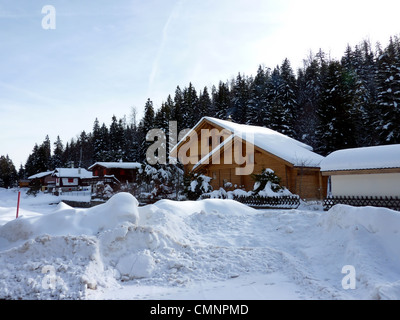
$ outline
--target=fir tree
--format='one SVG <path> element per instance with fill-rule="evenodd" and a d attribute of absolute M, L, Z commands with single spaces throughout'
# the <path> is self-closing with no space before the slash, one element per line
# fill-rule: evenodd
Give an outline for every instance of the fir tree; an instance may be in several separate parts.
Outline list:
<path fill-rule="evenodd" d="M 305 65 L 303 70 L 299 70 L 297 80 L 297 85 L 299 89 L 297 98 L 298 104 L 297 120 L 295 128 L 297 139 L 304 142 L 313 147 L 317 146 L 315 133 L 318 123 L 317 110 L 320 104 L 322 85 L 320 60 L 311 55 L 308 61 L 305 61 Z"/>
<path fill-rule="evenodd" d="M 247 80 L 245 76 L 243 76 L 239 73 L 234 82 L 232 89 L 232 96 L 231 100 L 232 106 L 232 117 L 235 122 L 242 123 L 247 123 L 248 117 L 248 112 L 250 100 L 250 91 Z"/>
<path fill-rule="evenodd" d="M 0 187 L 8 188 L 16 185 L 17 176 L 17 172 L 14 165 L 12 161 L 9 157 L 8 155 L 4 156 L 0 156 Z"/>
<path fill-rule="evenodd" d="M 200 120 L 201 116 L 199 112 L 198 111 L 198 104 L 199 102 L 196 90 L 195 89 L 192 84 L 191 82 L 188 87 L 184 89 L 183 94 L 183 117 L 184 127 L 187 128 L 191 128 Z"/>
<path fill-rule="evenodd" d="M 95 162 L 99 162 L 102 161 L 103 157 L 102 152 L 103 152 L 102 148 L 104 148 L 101 134 L 101 130 L 98 119 L 96 117 L 93 127 L 92 133 L 92 137 L 93 141 L 92 140 L 93 146 L 93 158 Z"/>
<path fill-rule="evenodd" d="M 74 160 L 75 165 L 78 167 L 82 167 L 87 168 L 91 165 L 92 165 L 94 160 L 93 157 L 93 138 L 91 133 L 88 134 L 84 131 L 83 130 L 77 140 L 75 152 L 74 151 L 75 156 L 73 160 Z"/>
<path fill-rule="evenodd" d="M 231 103 L 229 86 L 221 81 L 219 83 L 218 89 L 214 92 L 213 99 L 213 104 L 215 109 L 216 117 L 222 119 L 226 119 L 230 115 Z"/>
<path fill-rule="evenodd" d="M 171 120 L 175 121 L 177 122 L 178 132 L 182 130 L 188 128 L 185 126 L 184 119 L 184 110 L 183 95 L 182 91 L 178 85 L 175 91 L 175 94 L 173 102 L 173 106 L 171 110 Z"/>
<path fill-rule="evenodd" d="M 139 143 L 138 144 L 137 135 L 138 137 L 137 131 L 137 127 L 133 124 L 129 125 L 128 125 L 124 131 L 125 156 L 125 160 L 128 162 L 138 162 L 138 156 L 137 151 Z"/>
<path fill-rule="evenodd" d="M 124 129 L 122 119 L 118 120 L 117 119 L 115 115 L 113 115 L 112 120 L 109 131 L 110 147 L 110 157 L 111 161 L 117 161 L 124 160 L 125 156 L 125 150 Z"/>
<path fill-rule="evenodd" d="M 294 127 L 294 122 L 297 117 L 298 106 L 297 101 L 297 87 L 296 80 L 295 76 L 291 67 L 290 61 L 286 58 L 283 62 L 280 69 L 281 70 L 280 75 L 282 80 L 281 85 L 279 89 L 279 93 L 281 96 L 279 100 L 282 104 L 283 111 L 283 115 L 282 124 L 287 127 L 281 132 L 287 135 L 293 137 L 295 136 Z"/>
<path fill-rule="evenodd" d="M 328 69 L 328 73 L 323 85 L 323 95 L 321 101 L 320 107 L 317 112 L 320 121 L 317 129 L 317 133 L 319 144 L 318 150 L 321 154 L 326 155 L 335 150 L 353 147 L 355 146 L 355 142 L 353 125 L 350 104 L 351 106 L 351 97 L 349 94 L 350 75 L 342 67 L 338 61 L 330 61 Z"/>
<path fill-rule="evenodd" d="M 377 105 L 381 115 L 381 118 L 378 124 L 378 130 L 381 144 L 391 144 L 400 142 L 400 54 L 399 49 L 400 47 L 398 39 L 394 40 L 390 38 L 390 42 L 387 48 L 382 53 L 381 51 L 377 63 Z"/>
<path fill-rule="evenodd" d="M 269 70 L 264 68 L 260 65 L 258 69 L 255 77 L 251 84 L 250 89 L 250 98 L 248 108 L 247 123 L 252 125 L 263 126 L 265 125 L 266 118 L 268 110 L 267 90 L 267 86 L 270 79 Z"/>
<path fill-rule="evenodd" d="M 99 130 L 98 137 L 94 142 L 94 150 L 96 150 L 96 154 L 95 155 L 96 161 L 111 161 L 110 148 L 110 141 L 109 130 L 107 126 L 103 123 Z"/>
<path fill-rule="evenodd" d="M 55 143 L 54 141 L 54 146 L 52 159 L 52 163 L 51 167 L 52 169 L 59 168 L 64 166 L 64 164 L 62 160 L 64 151 L 64 147 L 62 142 L 59 136 L 57 136 L 57 139 Z"/>
<path fill-rule="evenodd" d="M 212 111 L 212 104 L 211 100 L 207 87 L 204 87 L 203 91 L 199 93 L 198 111 L 199 113 L 198 120 L 205 116 L 214 116 L 213 112 Z"/>
<path fill-rule="evenodd" d="M 149 130 L 155 129 L 155 115 L 153 106 L 153 102 L 149 99 L 148 99 L 145 106 L 144 114 L 143 118 L 140 122 L 138 128 L 138 139 L 139 143 L 138 148 L 138 156 L 139 162 L 144 162 L 146 158 L 146 152 L 148 148 L 151 144 L 151 142 L 146 141 L 146 136 Z"/>
<path fill-rule="evenodd" d="M 278 66 L 274 69 L 271 75 L 271 80 L 267 89 L 267 98 L 270 102 L 269 109 L 267 115 L 267 126 L 272 129 L 289 136 L 294 136 L 294 121 L 293 117 L 294 107 L 296 103 L 295 100 L 295 93 L 289 81 L 290 76 L 285 63 L 285 72 L 283 75 L 280 67 Z"/>
<path fill-rule="evenodd" d="M 20 180 L 21 179 L 25 179 L 27 178 L 25 169 L 23 165 L 21 164 L 17 174 L 17 178 Z"/>

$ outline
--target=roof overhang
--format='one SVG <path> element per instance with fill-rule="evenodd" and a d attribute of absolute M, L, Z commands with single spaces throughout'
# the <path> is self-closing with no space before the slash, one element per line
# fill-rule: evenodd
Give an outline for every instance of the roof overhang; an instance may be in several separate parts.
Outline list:
<path fill-rule="evenodd" d="M 369 169 L 359 169 L 345 170 L 341 170 L 323 171 L 321 172 L 323 176 L 344 175 L 351 175 L 372 174 L 385 174 L 396 173 L 400 173 L 400 168 L 373 168 Z"/>

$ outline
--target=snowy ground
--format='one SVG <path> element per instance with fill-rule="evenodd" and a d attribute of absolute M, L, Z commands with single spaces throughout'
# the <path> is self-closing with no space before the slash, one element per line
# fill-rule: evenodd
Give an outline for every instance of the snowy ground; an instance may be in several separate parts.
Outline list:
<path fill-rule="evenodd" d="M 194 202 L 175 202 L 166 200 L 144 207 L 138 207 L 136 199 L 129 194 L 119 193 L 105 204 L 89 209 L 74 209 L 62 203 L 57 205 L 57 197 L 42 194 L 35 198 L 22 194 L 19 218 L 15 220 L 17 191 L 0 189 L 0 299 L 98 299 L 207 300 L 332 299 L 400 299 L 400 213 L 386 209 L 336 206 L 326 213 L 317 206 L 303 206 L 301 210 L 255 210 L 233 201 L 212 199 Z M 354 279 L 355 289 L 344 289 Z M 352 271 L 342 271 L 343 266 L 352 266 Z"/>

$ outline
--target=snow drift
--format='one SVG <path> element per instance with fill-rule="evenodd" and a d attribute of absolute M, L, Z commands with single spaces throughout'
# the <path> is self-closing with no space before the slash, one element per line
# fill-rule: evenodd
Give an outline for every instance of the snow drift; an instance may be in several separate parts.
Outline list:
<path fill-rule="evenodd" d="M 249 280 L 250 284 L 241 283 L 240 299 L 254 298 L 254 290 L 246 289 L 256 285 L 257 298 L 264 299 L 280 292 L 279 297 L 299 299 L 400 299 L 400 273 L 399 248 L 400 213 L 385 209 L 336 206 L 328 212 L 313 210 L 256 210 L 231 200 L 211 199 L 207 200 L 178 202 L 163 200 L 151 205 L 139 207 L 136 199 L 131 194 L 119 193 L 106 203 L 89 209 L 75 209 L 61 203 L 50 212 L 36 214 L 23 210 L 23 215 L 0 225 L 0 299 L 100 299 L 111 290 L 133 285 L 136 297 L 143 286 L 170 288 L 190 288 L 201 282 L 223 283 L 221 294 L 230 296 L 234 279 Z M 341 286 L 343 265 L 354 265 L 357 272 L 357 289 L 346 291 Z M 0 215 L 9 208 L 0 208 Z M 288 288 L 289 292 L 282 292 L 283 288 Z M 183 298 L 191 298 L 190 292 Z"/>

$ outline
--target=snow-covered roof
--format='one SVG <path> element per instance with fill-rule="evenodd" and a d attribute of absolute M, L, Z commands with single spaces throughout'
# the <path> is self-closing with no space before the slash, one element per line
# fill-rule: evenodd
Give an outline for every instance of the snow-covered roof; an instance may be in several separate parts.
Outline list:
<path fill-rule="evenodd" d="M 96 163 L 89 167 L 88 170 L 90 170 L 94 167 L 97 166 L 101 166 L 105 168 L 109 168 L 128 169 L 139 169 L 141 168 L 141 164 L 136 162 L 96 162 Z"/>
<path fill-rule="evenodd" d="M 336 151 L 327 156 L 321 163 L 321 171 L 335 171 L 356 170 L 377 169 L 396 168 L 400 168 L 400 144 L 390 145 L 345 149 Z"/>
<path fill-rule="evenodd" d="M 52 174 L 55 171 L 46 171 L 48 172 L 44 172 L 38 173 L 27 178 L 30 180 L 38 178 L 41 178 Z"/>
<path fill-rule="evenodd" d="M 54 176 L 62 178 L 80 178 L 82 179 L 87 178 L 91 178 L 93 177 L 92 173 L 87 170 L 83 168 L 56 168 L 53 173 L 53 177 Z"/>
<path fill-rule="evenodd" d="M 224 129 L 226 129 L 233 133 L 233 135 L 252 143 L 257 147 L 287 161 L 295 166 L 310 167 L 318 167 L 324 157 L 313 152 L 313 148 L 310 146 L 271 129 L 264 127 L 255 126 L 240 124 L 211 117 L 204 117 L 196 125 L 193 130 L 203 121 L 206 120 Z M 183 141 L 191 133 L 189 132 L 181 141 Z M 214 153 L 215 149 L 211 152 Z M 204 161 L 203 158 L 200 162 Z"/>

